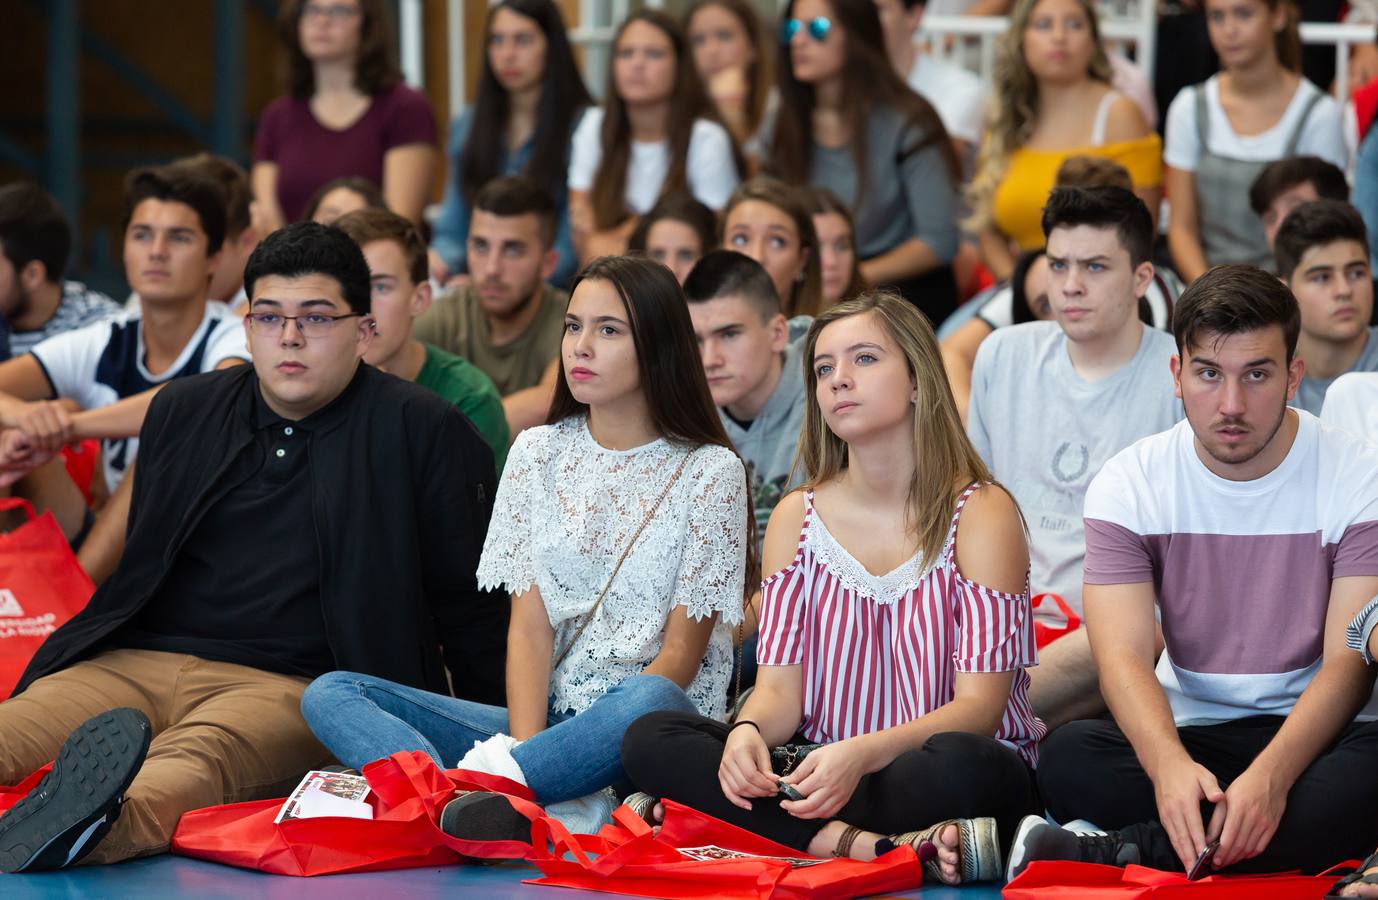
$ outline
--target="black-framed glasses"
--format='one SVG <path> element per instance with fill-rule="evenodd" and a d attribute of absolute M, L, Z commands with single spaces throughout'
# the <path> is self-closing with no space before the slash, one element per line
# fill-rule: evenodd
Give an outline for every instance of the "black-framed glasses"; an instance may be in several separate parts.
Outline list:
<path fill-rule="evenodd" d="M 801 28 L 807 27 L 807 32 L 814 41 L 820 43 L 825 41 L 832 27 L 831 19 L 821 16 L 810 19 L 806 22 L 798 18 L 789 18 L 782 23 L 781 32 L 782 41 L 788 44 Z"/>
<path fill-rule="evenodd" d="M 245 317 L 251 331 L 258 336 L 267 337 L 275 337 L 283 333 L 289 322 L 295 322 L 302 336 L 308 338 L 321 338 L 330 334 L 340 320 L 363 316 L 363 313 L 352 312 L 347 314 L 333 315 L 318 313 L 309 313 L 297 316 L 291 316 L 275 313 L 249 313 Z"/>

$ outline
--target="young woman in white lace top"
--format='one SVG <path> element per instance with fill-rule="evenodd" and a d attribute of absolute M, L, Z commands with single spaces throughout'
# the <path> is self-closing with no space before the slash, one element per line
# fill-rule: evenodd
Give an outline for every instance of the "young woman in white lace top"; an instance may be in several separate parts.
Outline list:
<path fill-rule="evenodd" d="M 566 320 L 562 365 L 548 425 L 522 432 L 509 454 L 478 572 L 480 585 L 512 594 L 506 710 L 417 690 L 355 673 L 332 672 L 309 688 L 302 708 L 314 732 L 343 763 L 356 767 L 399 750 L 424 750 L 442 765 L 479 769 L 519 780 L 568 824 L 597 827 L 604 789 L 624 782 L 619 753 L 625 727 L 645 712 L 674 709 L 723 718 L 732 663 L 731 629 L 741 621 L 746 571 L 755 571 L 755 536 L 743 465 L 721 428 L 702 370 L 685 301 L 670 270 L 650 260 L 626 257 L 596 259 L 575 283 Z M 449 804 L 441 821 L 446 830 L 465 839 L 528 839 L 530 826 L 496 795 L 469 794 Z"/>

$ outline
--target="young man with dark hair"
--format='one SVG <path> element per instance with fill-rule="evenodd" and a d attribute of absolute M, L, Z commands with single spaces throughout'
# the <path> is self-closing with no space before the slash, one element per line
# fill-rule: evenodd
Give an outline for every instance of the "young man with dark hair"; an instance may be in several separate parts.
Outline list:
<path fill-rule="evenodd" d="M 34 183 L 20 182 L 0 187 L 0 315 L 9 322 L 11 355 L 20 356 L 45 339 L 104 319 L 120 311 L 116 302 L 82 284 L 63 278 L 71 247 L 70 225 L 54 199 Z"/>
<path fill-rule="evenodd" d="M 1302 319 L 1295 298 L 1278 279 L 1251 266 L 1212 268 L 1186 291 L 1177 306 L 1172 374 L 1187 420 L 1134 444 L 1109 461 L 1087 490 L 1084 605 L 1102 689 L 1114 718 L 1073 722 L 1048 737 L 1037 769 L 1042 797 L 1056 821 L 1088 820 L 1109 833 L 1079 834 L 1028 817 L 1012 841 L 1011 876 L 1035 859 L 1071 859 L 1181 871 L 1207 856 L 1206 870 L 1319 872 L 1341 859 L 1364 856 L 1378 839 L 1378 731 L 1371 673 L 1360 656 L 1345 647 L 1347 624 L 1378 591 L 1378 449 L 1286 405 L 1302 376 L 1303 362 L 1294 355 Z M 1159 658 L 1154 649 L 1155 611 L 1166 646 Z"/>
<path fill-rule="evenodd" d="M 247 357 L 242 328 L 228 305 L 207 300 L 206 289 L 220 261 L 226 226 L 224 194 L 217 182 L 202 174 L 173 166 L 135 170 L 126 181 L 124 259 L 127 278 L 140 297 L 140 308 L 48 339 L 25 354 L 0 365 L 0 427 L 21 429 L 50 451 L 73 439 L 104 439 L 106 487 L 113 492 L 137 451 L 137 435 L 150 395 L 121 405 L 116 402 L 144 394 L 174 379 L 244 362 Z M 84 412 L 72 415 L 71 404 Z"/>
<path fill-rule="evenodd" d="M 1302 204 L 1319 199 L 1349 200 L 1349 187 L 1343 172 L 1332 163 L 1315 156 L 1286 157 L 1272 162 L 1261 171 L 1251 186 L 1249 196 L 1251 208 L 1262 221 L 1269 248 L 1273 247 L 1279 228 L 1294 208 Z"/>
<path fill-rule="evenodd" d="M 416 338 L 468 360 L 487 373 L 502 395 L 511 434 L 545 421 L 554 388 L 568 296 L 545 283 L 559 259 L 553 247 L 557 222 L 554 201 L 541 186 L 523 176 L 503 176 L 490 181 L 476 194 L 467 243 L 469 282 L 437 297 L 429 310 L 416 321 Z"/>
<path fill-rule="evenodd" d="M 385 209 L 363 209 L 346 215 L 332 223 L 360 246 L 371 271 L 372 304 L 371 313 L 377 328 L 364 362 L 433 391 L 456 406 L 475 427 L 494 453 L 497 470 L 501 472 L 509 446 L 509 430 L 501 398 L 491 380 L 469 361 L 414 338 L 413 321 L 430 307 L 432 301 L 426 248 L 414 223 Z"/>
<path fill-rule="evenodd" d="M 709 386 L 726 431 L 746 463 L 761 535 L 777 502 L 801 480 L 793 468 L 805 406 L 802 352 L 803 337 L 810 320 L 803 316 L 789 323 L 781 312 L 779 298 L 768 273 L 756 260 L 732 250 L 713 250 L 701 257 L 687 276 L 683 287 Z"/>
<path fill-rule="evenodd" d="M 1302 319 L 1296 353 L 1305 363 L 1305 372 L 1292 404 L 1319 416 L 1330 384 L 1345 372 L 1378 372 L 1378 327 L 1369 326 L 1373 309 L 1373 284 L 1364 223 L 1358 211 L 1345 201 L 1324 199 L 1301 204 L 1289 214 L 1276 234 L 1274 254 L 1278 275 L 1291 289 L 1299 304 Z"/>
<path fill-rule="evenodd" d="M 1182 418 L 1167 369 L 1174 350 L 1170 334 L 1145 326 L 1139 317 L 1139 302 L 1154 280 L 1152 220 L 1143 201 L 1122 187 L 1055 188 L 1042 212 L 1049 270 L 1048 295 L 1054 321 L 1025 323 L 997 330 L 981 344 L 974 367 L 967 431 L 986 464 L 1018 501 L 1029 529 L 1032 591 L 1060 595 L 1079 616 L 1082 611 L 1082 565 L 1086 546 L 1080 517 L 1087 487 L 1108 459 L 1138 439 L 1171 427 Z M 1030 701 L 1051 730 L 1070 720 L 1104 712 L 1085 629 L 1078 629 L 1043 648 L 1039 666 L 1031 671 Z M 1060 611 L 1045 599 L 1035 613 L 1048 626 L 1062 625 Z"/>
<path fill-rule="evenodd" d="M 106 863 L 165 851 L 181 813 L 199 807 L 280 795 L 327 756 L 299 714 L 300 698 L 311 678 L 341 667 L 421 688 L 490 703 L 502 703 L 507 604 L 504 596 L 479 590 L 474 577 L 496 489 L 492 453 L 457 409 L 432 393 L 360 363 L 373 339 L 368 265 L 358 247 L 337 229 L 302 222 L 268 236 L 251 257 L 244 276 L 252 307 L 243 324 L 254 364 L 174 382 L 156 395 L 144 425 L 125 556 L 82 613 L 47 638 L 10 699 L 0 704 L 0 782 L 13 783 L 52 758 L 55 770 L 0 820 L 0 871 L 54 869 L 85 860 Z"/>
<path fill-rule="evenodd" d="M 261 238 L 260 229 L 254 222 L 252 190 L 247 173 L 235 162 L 225 157 L 202 153 L 174 161 L 172 167 L 199 173 L 216 180 L 224 190 L 226 209 L 225 235 L 220 260 L 207 291 L 208 299 L 225 303 L 238 312 L 241 305 L 248 306 L 243 286 L 243 271 L 249 257 Z"/>

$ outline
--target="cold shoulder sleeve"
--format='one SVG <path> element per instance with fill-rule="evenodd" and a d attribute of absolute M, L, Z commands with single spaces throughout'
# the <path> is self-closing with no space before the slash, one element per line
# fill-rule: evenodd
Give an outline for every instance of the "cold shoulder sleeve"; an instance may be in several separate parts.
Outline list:
<path fill-rule="evenodd" d="M 548 427 L 524 430 L 511 447 L 497 492 L 492 516 L 477 573 L 480 589 L 502 588 L 515 595 L 523 594 L 534 585 L 535 573 L 531 551 L 534 532 L 539 525 L 537 498 L 541 496 Z"/>
<path fill-rule="evenodd" d="M 956 671 L 966 673 L 985 673 L 1006 672 L 1037 665 L 1037 654 L 1030 597 L 1027 590 L 1016 594 L 996 590 L 965 578 L 958 572 L 954 572 L 952 586 L 958 623 L 958 638 L 954 654 Z"/>
<path fill-rule="evenodd" d="M 673 592 L 672 606 L 683 606 L 691 617 L 700 620 L 716 613 L 726 624 L 737 624 L 742 618 L 747 535 L 746 482 L 743 465 L 735 454 L 724 448 L 712 447 L 696 451 L 704 460 L 691 460 L 682 478 L 691 479 L 691 502 L 683 550 Z"/>

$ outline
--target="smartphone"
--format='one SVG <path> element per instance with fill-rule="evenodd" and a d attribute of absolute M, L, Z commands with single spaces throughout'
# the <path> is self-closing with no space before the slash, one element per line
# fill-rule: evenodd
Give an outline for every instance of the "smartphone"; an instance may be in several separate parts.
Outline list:
<path fill-rule="evenodd" d="M 1212 862 L 1220 847 L 1220 839 L 1212 841 L 1201 851 L 1187 875 L 1188 881 L 1196 881 L 1212 873 Z"/>
<path fill-rule="evenodd" d="M 781 780 L 776 782 L 779 789 L 779 795 L 788 800 L 795 801 L 805 800 L 805 796 L 792 786 Z"/>

